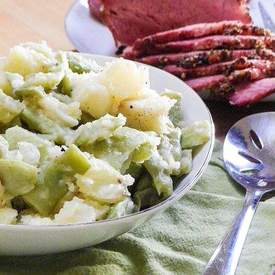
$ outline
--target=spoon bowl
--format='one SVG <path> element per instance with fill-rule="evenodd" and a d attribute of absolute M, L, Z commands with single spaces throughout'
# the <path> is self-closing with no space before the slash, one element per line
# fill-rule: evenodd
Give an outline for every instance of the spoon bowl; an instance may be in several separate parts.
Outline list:
<path fill-rule="evenodd" d="M 262 113 L 251 115 L 242 119 L 232 126 L 227 135 L 224 143 L 223 156 L 225 166 L 229 174 L 240 184 L 248 190 L 256 189 L 263 192 L 267 192 L 272 191 L 275 187 L 275 134 L 275 112 L 265 112 L 267 113 Z"/>
<path fill-rule="evenodd" d="M 224 164 L 226 169 L 233 179 L 246 189 L 246 195 L 243 208 L 237 217 L 230 230 L 221 242 L 208 263 L 205 270 L 204 275 L 231 275 L 235 274 L 243 246 L 252 220 L 259 202 L 265 193 L 275 190 L 275 112 L 267 112 L 265 113 L 253 114 L 242 119 L 232 126 L 226 136 L 223 149 L 223 154 Z"/>

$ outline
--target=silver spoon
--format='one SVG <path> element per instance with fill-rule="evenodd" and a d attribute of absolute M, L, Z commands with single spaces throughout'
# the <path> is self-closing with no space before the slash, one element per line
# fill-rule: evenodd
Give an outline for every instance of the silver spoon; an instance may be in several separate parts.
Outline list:
<path fill-rule="evenodd" d="M 226 136 L 223 148 L 223 155 L 225 167 L 233 179 L 243 186 L 246 190 L 245 202 L 243 208 L 237 217 L 231 229 L 221 242 L 209 261 L 203 275 L 234 275 L 236 270 L 243 246 L 252 220 L 261 197 L 266 193 L 275 190 L 275 112 L 267 112 L 248 116 L 240 120 L 234 125 L 230 129 Z"/>

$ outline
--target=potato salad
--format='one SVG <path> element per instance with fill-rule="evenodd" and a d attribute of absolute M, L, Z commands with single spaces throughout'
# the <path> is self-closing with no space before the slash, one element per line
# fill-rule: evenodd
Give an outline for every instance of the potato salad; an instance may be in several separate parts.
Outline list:
<path fill-rule="evenodd" d="M 54 225 L 63 224 L 85 223 L 124 216 L 152 206 L 170 196 L 173 191 L 173 181 L 189 172 L 192 167 L 192 150 L 208 141 L 209 135 L 209 125 L 206 120 L 187 124 L 183 119 L 180 93 L 168 90 L 158 93 L 150 87 L 148 68 L 123 59 L 117 59 L 101 67 L 91 59 L 72 52 L 54 52 L 43 42 L 19 44 L 11 49 L 7 57 L 0 59 L 0 224 Z"/>

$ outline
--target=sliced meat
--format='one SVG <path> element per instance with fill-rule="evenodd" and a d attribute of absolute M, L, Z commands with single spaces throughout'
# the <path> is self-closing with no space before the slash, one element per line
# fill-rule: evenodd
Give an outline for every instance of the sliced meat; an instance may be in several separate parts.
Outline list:
<path fill-rule="evenodd" d="M 103 7 L 104 9 L 103 5 L 102 0 L 88 0 L 88 3 L 91 16 L 95 17 L 97 20 L 102 21 L 103 13 L 102 13 L 103 11 Z"/>
<path fill-rule="evenodd" d="M 134 50 L 131 46 L 125 48 L 121 56 L 130 59 L 135 59 L 146 56 L 151 55 L 157 55 L 171 53 L 183 53 L 197 51 L 201 51 L 219 49 L 227 50 L 242 49 L 248 49 L 263 48 L 266 46 L 270 47 L 273 46 L 272 41 L 275 41 L 275 37 L 255 36 L 235 36 L 217 35 L 215 36 L 211 36 L 200 38 L 188 40 L 174 42 L 170 42 L 166 44 L 158 44 L 154 45 L 154 48 L 149 48 L 145 51 L 147 52 Z"/>
<path fill-rule="evenodd" d="M 193 79 L 192 79 L 185 81 L 185 83 L 198 92 L 206 90 L 218 85 L 219 83 L 223 83 L 225 81 L 226 77 L 227 76 L 221 75 L 215 75 L 213 76 L 209 76 Z"/>
<path fill-rule="evenodd" d="M 164 69 L 164 70 L 181 78 L 182 79 L 187 79 L 213 75 L 227 72 L 231 67 L 233 65 L 234 61 L 231 61 L 227 62 L 220 63 L 204 66 L 199 66 L 201 67 L 187 69 L 176 65 L 168 65 L 162 68 Z"/>
<path fill-rule="evenodd" d="M 233 72 L 228 76 L 222 75 L 218 75 L 208 76 L 187 80 L 184 82 L 198 92 L 202 92 L 206 90 L 218 96 L 223 97 L 234 91 L 234 86 L 240 83 L 245 83 L 253 81 L 262 79 L 271 76 L 271 74 L 258 68 L 248 68 L 241 70 L 237 70 Z M 275 75 L 273 70 L 273 77 Z"/>
<path fill-rule="evenodd" d="M 252 59 L 250 60 L 246 59 L 245 64 L 246 62 L 245 66 L 242 67 L 244 68 L 253 67 L 258 68 L 265 71 L 273 70 L 274 68 L 275 63 L 268 61 L 270 60 L 256 59 Z"/>
<path fill-rule="evenodd" d="M 164 66 L 170 64 L 176 64 L 181 66 L 185 68 L 189 68 L 196 67 L 202 65 L 208 65 L 233 60 L 242 57 L 256 58 L 257 54 L 255 49 L 252 50 L 220 50 L 198 51 L 185 53 L 169 54 L 156 55 L 146 56 L 142 58 L 136 59 L 136 61 L 147 64 L 157 66 Z"/>
<path fill-rule="evenodd" d="M 227 78 L 230 83 L 234 84 L 246 81 L 253 81 L 269 77 L 275 77 L 275 63 L 269 61 L 259 60 L 251 63 L 254 63 L 253 66 L 242 70 L 238 70 L 232 71 L 228 77 Z"/>
<path fill-rule="evenodd" d="M 118 49 L 122 48 L 122 51 L 119 51 L 120 53 L 118 54 L 122 57 L 127 59 L 131 59 L 134 60 L 142 56 L 142 52 L 139 52 L 135 50 L 133 50 L 132 46 L 130 46 L 124 47 L 122 44 L 122 47 L 118 47 L 120 48 Z"/>
<path fill-rule="evenodd" d="M 272 51 L 272 50 L 264 48 L 260 48 L 258 49 L 257 50 L 257 54 L 263 59 L 269 60 L 271 61 L 275 61 L 275 52 Z"/>
<path fill-rule="evenodd" d="M 255 81 L 251 83 L 247 83 L 238 85 L 235 90 L 235 92 L 231 94 L 229 98 L 229 102 L 233 105 L 242 106 L 249 105 L 255 103 L 259 101 L 263 98 L 275 92 L 275 79 L 274 77 L 272 78 L 267 78 Z"/>
<path fill-rule="evenodd" d="M 198 92 L 202 92 L 206 90 L 216 97 L 227 97 L 230 93 L 235 91 L 235 86 L 241 83 L 249 83 L 249 82 L 266 78 L 275 77 L 275 63 L 270 62 L 258 63 L 254 62 L 257 67 L 250 67 L 243 69 L 237 69 L 233 71 L 227 75 L 216 75 L 197 78 L 191 79 L 185 82 L 192 87 L 192 88 Z"/>
<path fill-rule="evenodd" d="M 168 42 L 184 40 L 194 38 L 198 38 L 207 36 L 212 35 L 248 35 L 265 36 L 270 35 L 270 32 L 265 29 L 261 28 L 248 24 L 244 24 L 238 21 L 220 21 L 222 22 L 207 23 L 203 23 L 191 25 L 163 32 L 158 33 L 139 39 L 137 39 L 133 45 L 133 49 L 143 51 L 151 47 L 156 44 L 163 44 Z"/>
<path fill-rule="evenodd" d="M 174 65 L 167 65 L 163 67 L 164 70 L 181 78 L 182 79 L 187 79 L 214 75 L 218 74 L 222 74 L 229 75 L 232 71 L 236 70 L 240 70 L 251 67 L 255 67 L 260 69 L 265 70 L 269 64 L 268 61 L 254 59 L 250 60 L 243 57 L 238 59 L 231 61 L 219 63 L 187 69 L 180 66 Z"/>
<path fill-rule="evenodd" d="M 237 70 L 233 72 L 227 77 L 226 76 L 225 80 L 218 85 L 211 87 L 213 88 L 208 90 L 217 96 L 222 97 L 226 97 L 226 98 L 231 94 L 235 92 L 235 89 L 238 84 L 251 83 L 251 81 L 254 81 L 263 79 L 271 76 L 272 74 L 266 70 L 263 70 L 259 68 L 255 68 L 251 67 L 246 69 L 241 70 Z M 273 74 L 274 76 L 274 71 Z"/>
<path fill-rule="evenodd" d="M 136 61 L 150 65 L 158 66 L 162 66 L 170 64 L 186 64 L 186 68 L 187 67 L 193 67 L 191 64 L 197 65 L 201 64 L 205 64 L 206 56 L 210 54 L 210 50 L 208 53 L 204 51 L 194 51 L 196 52 L 183 53 L 171 54 L 151 55 L 136 59 Z"/>
<path fill-rule="evenodd" d="M 136 39 L 144 37 L 151 34 L 176 28 L 188 25 L 205 22 L 206 23 L 227 20 L 238 20 L 244 23 L 250 23 L 251 19 L 248 13 L 247 4 L 247 0 L 217 0 L 213 1 L 203 0 L 161 0 L 102 0 L 104 7 L 103 15 L 105 24 L 110 28 L 116 41 L 130 46 Z"/>
<path fill-rule="evenodd" d="M 235 90 L 236 85 L 237 85 L 241 83 L 249 83 L 252 81 L 259 80 L 267 77 L 267 73 L 262 70 L 258 68 L 248 68 L 241 70 L 237 70 L 233 72 L 227 77 L 226 77 L 224 81 L 215 86 L 211 88 L 209 88 L 209 91 L 217 97 L 228 98 L 228 95 L 232 94 Z"/>
<path fill-rule="evenodd" d="M 219 36 L 210 36 L 202 38 L 174 42 L 170 42 L 166 44 L 159 44 L 155 45 L 153 49 L 148 49 L 146 53 L 136 52 L 135 54 L 141 55 L 146 54 L 146 55 L 151 54 L 169 53 L 188 52 L 201 50 L 218 49 L 252 49 L 265 46 L 269 48 L 275 49 L 274 45 L 275 43 L 275 37 L 253 36 L 231 36 L 221 35 Z"/>
<path fill-rule="evenodd" d="M 267 77 L 268 74 L 267 70 L 263 70 L 259 68 L 255 68 L 251 67 L 253 68 L 245 68 L 247 69 L 233 71 L 227 78 L 228 81 L 232 84 L 234 84 L 249 81 L 253 81 L 261 79 Z"/>

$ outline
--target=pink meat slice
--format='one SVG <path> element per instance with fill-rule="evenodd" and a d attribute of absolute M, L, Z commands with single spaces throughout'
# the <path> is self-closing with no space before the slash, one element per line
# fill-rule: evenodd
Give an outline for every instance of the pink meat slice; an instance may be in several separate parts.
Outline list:
<path fill-rule="evenodd" d="M 223 82 L 227 78 L 223 75 L 221 74 L 219 75 L 209 76 L 193 79 L 192 79 L 185 81 L 185 83 L 198 92 L 203 91 L 207 89 L 209 89 Z"/>
<path fill-rule="evenodd" d="M 216 22 L 226 20 L 238 20 L 244 23 L 250 23 L 251 19 L 248 13 L 247 6 L 247 0 L 217 0 L 213 1 L 201 0 L 161 0 L 102 0 L 104 7 L 103 15 L 105 24 L 110 28 L 116 41 L 130 46 L 136 39 L 141 38 L 154 33 L 173 29 L 188 25 L 205 22 L 203 23 Z"/>
<path fill-rule="evenodd" d="M 170 42 L 165 44 L 156 44 L 153 48 L 149 48 L 145 51 L 141 51 L 135 50 L 130 46 L 125 48 L 121 56 L 130 59 L 135 59 L 146 56 L 173 53 L 183 53 L 197 51 L 201 51 L 219 49 L 251 49 L 267 47 L 270 48 L 275 49 L 275 37 L 263 36 L 245 36 L 239 35 L 235 36 L 219 35 L 215 35 L 206 37 L 193 39 L 174 42 Z"/>
<path fill-rule="evenodd" d="M 206 59 L 207 52 L 203 51 L 196 51 L 192 52 L 184 53 L 170 54 L 166 54 L 154 55 L 146 56 L 141 58 L 137 58 L 136 61 L 150 65 L 159 66 L 161 66 L 169 64 L 176 64 L 181 63 L 185 61 L 192 60 L 190 59 L 195 60 L 191 63 L 195 63 L 197 64 L 201 62 Z M 207 53 L 210 54 L 210 51 Z"/>
<path fill-rule="evenodd" d="M 103 13 L 102 14 L 103 9 L 103 5 L 102 0 L 88 0 L 89 9 L 91 16 L 95 17 L 97 19 L 100 21 L 102 21 Z"/>
<path fill-rule="evenodd" d="M 202 92 L 206 90 L 215 95 L 221 97 L 228 97 L 228 94 L 235 91 L 235 86 L 241 83 L 247 83 L 258 80 L 266 78 L 275 77 L 275 64 L 271 62 L 266 62 L 264 67 L 263 63 L 257 67 L 251 67 L 243 69 L 237 70 L 232 71 L 229 75 L 216 75 L 197 78 L 191 79 L 186 81 L 186 83 L 198 92 Z"/>
<path fill-rule="evenodd" d="M 266 78 L 249 83 L 241 84 L 236 87 L 235 92 L 231 94 L 229 98 L 229 102 L 233 105 L 242 106 L 249 105 L 255 103 L 259 101 L 265 97 L 275 92 L 275 77 L 271 77 L 273 78 Z"/>
<path fill-rule="evenodd" d="M 263 48 L 259 48 L 257 51 L 257 53 L 261 58 L 266 60 L 275 61 L 275 52 L 269 49 Z"/>
<path fill-rule="evenodd" d="M 174 65 L 167 65 L 163 67 L 164 70 L 181 78 L 182 79 L 187 79 L 214 75 L 219 74 L 223 74 L 227 75 L 235 70 L 240 70 L 251 67 L 259 68 L 261 70 L 265 70 L 269 65 L 268 61 L 264 60 L 254 59 L 249 59 L 242 57 L 241 58 L 231 61 L 213 64 L 211 65 L 201 66 L 194 68 L 189 68 L 187 69 L 180 66 Z"/>
<path fill-rule="evenodd" d="M 216 94 L 222 96 L 226 95 L 231 85 L 233 90 L 235 85 L 241 83 L 245 83 L 253 81 L 262 79 L 268 77 L 275 76 L 275 70 L 271 73 L 258 68 L 245 68 L 247 69 L 233 71 L 230 75 L 226 76 L 221 74 L 217 75 L 201 77 L 187 80 L 184 82 L 198 92 L 202 92 L 207 90 Z"/>
<path fill-rule="evenodd" d="M 213 75 L 218 74 L 224 73 L 229 70 L 234 62 L 235 61 L 231 61 L 227 62 L 220 63 L 204 66 L 199 66 L 201 67 L 187 69 L 179 66 L 173 65 L 168 65 L 163 67 L 163 71 L 164 70 L 179 77 L 183 79 L 187 79 Z"/>
<path fill-rule="evenodd" d="M 210 64 L 218 63 L 233 60 L 242 57 L 256 57 L 257 53 L 255 49 L 247 50 L 230 50 L 224 49 L 226 50 L 217 50 L 201 51 L 197 51 L 185 53 L 169 54 L 154 55 L 146 56 L 135 60 L 146 64 L 157 66 L 162 66 L 170 64 L 179 64 L 183 67 L 187 68 Z"/>
<path fill-rule="evenodd" d="M 203 37 L 211 35 L 219 35 L 223 34 L 230 35 L 254 35 L 261 36 L 270 35 L 269 31 L 249 24 L 245 24 L 239 21 L 220 21 L 222 22 L 207 23 L 203 23 L 191 25 L 150 35 L 146 37 L 136 40 L 133 45 L 133 49 L 138 50 L 143 50 L 155 44 L 163 44 L 168 42 L 184 40 L 192 38 L 196 38 Z"/>
<path fill-rule="evenodd" d="M 253 36 L 242 36 L 240 35 L 234 36 L 218 35 L 216 36 L 210 36 L 202 38 L 180 41 L 174 42 L 170 42 L 166 44 L 159 44 L 155 45 L 153 49 L 148 49 L 146 54 L 174 53 L 183 52 L 189 52 L 193 51 L 215 49 L 219 48 L 228 49 L 252 49 L 258 46 L 265 46 L 273 48 L 275 43 L 275 37 Z M 138 53 L 139 55 L 144 53 Z"/>
<path fill-rule="evenodd" d="M 231 94 L 235 92 L 236 87 L 241 84 L 243 85 L 246 83 L 250 83 L 253 81 L 259 80 L 263 79 L 267 77 L 270 77 L 266 70 L 264 71 L 258 68 L 246 68 L 248 69 L 241 70 L 237 70 L 232 73 L 216 86 L 213 86 L 208 89 L 210 93 L 221 98 L 228 98 Z"/>
<path fill-rule="evenodd" d="M 245 68 L 252 67 L 260 69 L 265 71 L 273 71 L 275 63 L 271 62 L 270 60 L 258 59 L 254 59 L 248 60 L 250 59 L 245 59 L 246 61 L 244 63 L 243 69 Z M 238 60 L 241 62 L 241 59 Z"/>
<path fill-rule="evenodd" d="M 247 69 L 233 71 L 227 78 L 228 81 L 232 84 L 240 83 L 242 82 L 249 81 L 253 81 L 265 78 L 272 74 L 267 69 L 265 70 L 258 68 L 253 67 L 249 68 L 245 68 Z"/>

